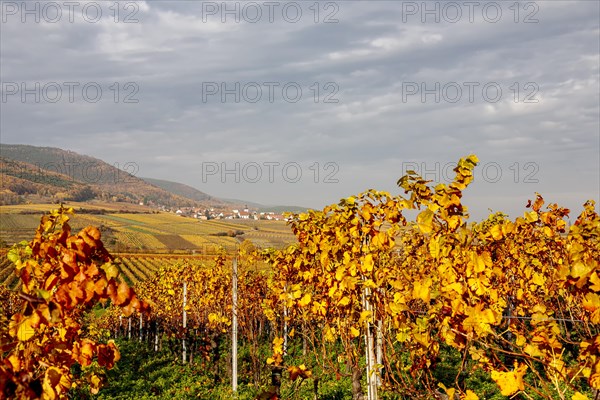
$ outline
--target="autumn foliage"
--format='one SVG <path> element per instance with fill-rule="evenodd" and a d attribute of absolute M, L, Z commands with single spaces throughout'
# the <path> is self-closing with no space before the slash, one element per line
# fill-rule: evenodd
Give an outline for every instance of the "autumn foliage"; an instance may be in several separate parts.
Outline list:
<path fill-rule="evenodd" d="M 433 398 L 444 392 L 452 398 L 478 399 L 477 395 L 464 384 L 464 374 L 479 369 L 486 371 L 505 397 L 525 392 L 545 399 L 564 398 L 571 392 L 575 400 L 587 398 L 578 390 L 587 386 L 600 390 L 600 245 L 600 220 L 593 201 L 586 202 L 582 213 L 567 233 L 565 218 L 570 211 L 551 203 L 544 211 L 542 197 L 538 194 L 522 217 L 511 220 L 500 212 L 479 223 L 468 223 L 467 208 L 461 202 L 462 192 L 472 181 L 477 158 L 470 156 L 459 161 L 453 183 L 433 185 L 412 172 L 397 181 L 407 197 L 371 190 L 317 211 L 296 215 L 291 226 L 300 243 L 280 251 L 267 252 L 266 257 L 274 267 L 270 295 L 265 301 L 267 316 L 273 321 L 288 320 L 292 326 L 306 326 L 322 335 L 322 343 L 343 343 L 341 360 L 353 370 L 354 398 L 362 398 L 363 390 L 360 384 L 364 358 L 377 360 L 371 371 L 379 376 L 381 388 L 415 398 Z M 462 361 L 452 387 L 437 381 L 434 374 L 443 345 L 459 353 Z M 408 222 L 403 213 L 409 210 L 418 211 L 415 222 Z M 338 376 L 344 372 L 339 364 L 329 363 L 330 371 Z M 315 353 L 324 366 L 328 360 L 318 344 Z M 377 342 L 365 349 L 365 336 Z"/>
<path fill-rule="evenodd" d="M 555 204 L 546 204 L 537 192 L 522 216 L 512 219 L 498 211 L 481 222 L 471 222 L 462 195 L 472 181 L 478 158 L 472 155 L 458 161 L 451 184 L 435 184 L 410 171 L 397 182 L 404 193 L 399 196 L 373 189 L 321 209 L 293 215 L 290 224 L 298 242 L 280 250 L 253 251 L 248 245 L 237 254 L 239 264 L 237 318 L 240 324 L 240 339 L 249 344 L 253 382 L 264 385 L 265 371 L 283 371 L 296 388 L 312 378 L 317 396 L 319 379 L 350 377 L 353 399 L 365 399 L 364 377 L 370 393 L 381 391 L 415 399 L 441 398 L 478 400 L 477 388 L 469 386 L 465 377 L 475 373 L 482 374 L 503 395 L 527 398 L 586 400 L 600 385 L 600 219 L 593 200 L 587 201 L 572 225 L 566 226 L 570 211 Z M 91 227 L 71 236 L 64 209 L 44 217 L 33 241 L 10 252 L 23 283 L 19 299 L 8 297 L 3 307 L 20 310 L 2 323 L 1 389 L 6 396 L 59 398 L 76 382 L 69 369 L 74 364 L 110 367 L 120 358 L 113 342 L 102 343 L 81 320 L 97 301 L 110 301 L 114 306 L 101 322 L 111 329 L 134 312 L 146 326 L 153 326 L 155 343 L 168 336 L 186 345 L 195 343 L 194 354 L 213 368 L 215 384 L 221 380 L 219 344 L 231 337 L 232 309 L 231 257 L 219 256 L 211 266 L 191 265 L 167 266 L 135 288 L 138 295 L 118 280 L 118 270 L 101 244 L 98 230 Z M 451 377 L 439 375 L 439 367 L 449 354 L 456 360 Z M 303 360 L 294 359 L 285 345 L 303 340 Z M 102 384 L 99 374 L 90 373 L 85 378 L 93 391 Z M 259 345 L 271 347 L 269 357 L 260 356 Z M 267 398 L 279 397 L 279 387 L 266 393 Z"/>
<path fill-rule="evenodd" d="M 83 326 L 83 319 L 96 303 L 109 301 L 121 308 L 126 315 L 136 310 L 144 310 L 147 306 L 139 301 L 134 291 L 118 279 L 119 271 L 101 242 L 99 229 L 89 226 L 73 236 L 68 223 L 70 210 L 61 207 L 42 218 L 33 240 L 14 247 L 7 256 L 13 262 L 22 283 L 18 295 L 22 301 L 19 309 L 8 321 L 4 313 L 0 322 L 2 345 L 0 356 L 0 392 L 6 398 L 64 398 L 68 390 L 80 383 L 86 383 L 96 393 L 103 382 L 101 374 L 91 372 L 76 378 L 72 375 L 71 367 L 77 364 L 85 368 L 96 362 L 100 367 L 112 368 L 120 356 L 114 342 L 102 343 L 94 338 L 89 326 Z"/>

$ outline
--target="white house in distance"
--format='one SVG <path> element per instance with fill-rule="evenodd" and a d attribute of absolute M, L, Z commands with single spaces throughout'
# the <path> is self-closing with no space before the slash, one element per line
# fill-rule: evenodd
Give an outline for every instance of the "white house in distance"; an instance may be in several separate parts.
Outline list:
<path fill-rule="evenodd" d="M 261 212 L 260 215 L 260 219 L 280 221 L 286 220 L 284 216 L 280 214 L 277 214 L 273 212 Z"/>

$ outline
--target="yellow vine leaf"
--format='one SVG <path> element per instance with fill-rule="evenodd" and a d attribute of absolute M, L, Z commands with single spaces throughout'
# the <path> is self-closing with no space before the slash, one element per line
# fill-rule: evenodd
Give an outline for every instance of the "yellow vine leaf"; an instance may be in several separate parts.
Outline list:
<path fill-rule="evenodd" d="M 308 293 L 307 293 L 298 301 L 298 305 L 301 307 L 304 307 L 311 303 L 311 295 Z"/>
<path fill-rule="evenodd" d="M 592 373 L 590 370 L 590 376 L 588 381 L 589 381 L 591 387 L 595 389 L 600 390 L 600 362 L 596 362 L 595 370 L 596 371 Z"/>
<path fill-rule="evenodd" d="M 439 237 L 432 237 L 429 243 L 429 250 L 432 257 L 436 259 L 439 257 L 440 253 L 440 244 Z"/>
<path fill-rule="evenodd" d="M 463 321 L 463 325 L 468 332 L 473 330 L 479 335 L 490 332 L 491 330 L 490 325 L 496 322 L 497 313 L 491 309 L 483 309 L 484 305 L 480 303 L 474 307 L 470 307 L 467 313 L 468 317 Z"/>
<path fill-rule="evenodd" d="M 336 272 L 335 276 L 336 280 L 340 281 L 343 279 L 346 269 L 344 265 L 343 264 L 337 267 Z"/>
<path fill-rule="evenodd" d="M 331 326 L 326 326 L 325 329 L 324 339 L 329 342 L 334 342 L 335 340 L 335 328 L 329 327 Z"/>
<path fill-rule="evenodd" d="M 349 297 L 346 296 L 342 297 L 338 303 L 338 305 L 342 306 L 346 306 L 351 303 L 349 302 L 351 301 Z"/>
<path fill-rule="evenodd" d="M 546 281 L 546 279 L 543 275 L 536 272 L 533 275 L 532 282 L 537 285 L 540 286 L 544 286 Z"/>
<path fill-rule="evenodd" d="M 325 301 L 321 302 L 315 301 L 313 303 L 312 310 L 311 310 L 313 314 L 318 315 L 325 316 L 327 311 L 326 308 L 327 303 Z"/>
<path fill-rule="evenodd" d="M 444 292 L 449 292 L 453 291 L 461 295 L 465 292 L 465 289 L 462 283 L 458 282 L 454 282 L 441 288 Z"/>
<path fill-rule="evenodd" d="M 14 370 L 19 370 L 21 367 L 21 361 L 18 356 L 14 355 L 9 356 L 8 359 L 9 362 Z"/>
<path fill-rule="evenodd" d="M 595 324 L 600 324 L 600 296 L 595 293 L 588 293 L 585 297 L 582 304 L 583 308 L 592 313 L 591 318 L 591 322 Z"/>
<path fill-rule="evenodd" d="M 456 389 L 452 388 L 448 388 L 442 383 L 438 383 L 438 387 L 439 387 L 445 391 L 449 399 L 454 399 Z"/>
<path fill-rule="evenodd" d="M 585 395 L 578 391 L 572 396 L 572 400 L 589 400 L 589 398 Z"/>
<path fill-rule="evenodd" d="M 284 338 L 282 337 L 275 337 L 273 340 L 273 345 L 274 353 L 278 354 L 283 354 L 283 350 Z"/>
<path fill-rule="evenodd" d="M 44 398 L 53 399 L 59 398 L 61 396 L 59 394 L 65 391 L 71 385 L 69 377 L 62 372 L 59 368 L 55 367 L 50 367 L 45 371 L 42 387 L 44 395 Z"/>
<path fill-rule="evenodd" d="M 536 222 L 538 219 L 538 213 L 535 211 L 531 211 L 529 212 L 525 212 L 524 214 L 525 218 L 529 223 Z"/>
<path fill-rule="evenodd" d="M 16 334 L 18 340 L 22 341 L 26 341 L 33 337 L 35 333 L 35 329 L 32 326 L 32 320 L 29 318 L 25 318 L 18 326 Z"/>
<path fill-rule="evenodd" d="M 109 280 L 112 278 L 116 278 L 119 274 L 119 270 L 114 264 L 110 263 L 106 263 L 102 268 L 103 268 L 106 274 L 107 279 Z"/>
<path fill-rule="evenodd" d="M 363 265 L 365 271 L 367 272 L 371 272 L 373 269 L 374 263 L 373 258 L 371 254 L 367 254 L 364 258 Z"/>
<path fill-rule="evenodd" d="M 533 344 L 527 344 L 524 349 L 523 351 L 527 354 L 533 357 L 542 357 L 543 355 L 538 346 Z"/>
<path fill-rule="evenodd" d="M 377 284 L 371 279 L 367 279 L 367 280 L 363 282 L 363 287 L 370 288 L 368 289 L 373 289 L 377 288 Z"/>
<path fill-rule="evenodd" d="M 294 381 L 299 377 L 306 379 L 310 378 L 312 376 L 312 372 L 306 368 L 307 367 L 303 364 L 302 364 L 298 366 L 292 366 L 288 368 L 288 372 L 290 373 L 290 380 Z"/>
<path fill-rule="evenodd" d="M 409 333 L 407 329 L 403 329 L 405 330 L 401 330 L 397 333 L 396 338 L 398 342 L 403 343 L 407 341 L 410 338 Z"/>
<path fill-rule="evenodd" d="M 591 282 L 590 289 L 596 292 L 600 292 L 600 278 L 597 272 L 594 272 L 589 279 L 590 284 Z"/>
<path fill-rule="evenodd" d="M 359 324 L 363 323 L 366 321 L 371 319 L 371 311 L 369 311 L 365 310 L 361 312 L 359 320 Z"/>
<path fill-rule="evenodd" d="M 518 392 L 524 390 L 524 386 L 523 377 L 528 367 L 524 363 L 518 366 L 515 362 L 515 371 L 503 372 L 493 370 L 491 373 L 491 378 L 496 382 L 500 389 L 502 395 L 506 396 L 510 396 Z"/>
<path fill-rule="evenodd" d="M 465 395 L 461 396 L 461 400 L 479 400 L 479 397 L 471 390 L 467 390 Z"/>
<path fill-rule="evenodd" d="M 91 377 L 90 382 L 91 386 L 90 390 L 92 394 L 97 394 L 99 391 L 101 385 L 101 381 L 99 377 L 97 375 L 93 374 Z"/>
<path fill-rule="evenodd" d="M 422 300 L 426 303 L 430 301 L 430 287 L 432 283 L 430 278 L 428 278 L 424 281 L 415 281 L 413 289 L 413 295 L 412 293 L 413 298 Z"/>
<path fill-rule="evenodd" d="M 587 265 L 580 261 L 578 261 L 572 265 L 571 271 L 571 275 L 576 278 L 579 278 L 585 276 L 590 273 L 593 269 L 593 265 Z"/>
<path fill-rule="evenodd" d="M 494 225 L 490 230 L 490 232 L 494 240 L 498 240 L 502 239 L 503 235 L 501 227 L 498 225 Z"/>
<path fill-rule="evenodd" d="M 417 215 L 417 223 L 420 230 L 424 233 L 429 233 L 432 231 L 433 227 L 433 218 L 434 214 L 431 210 L 427 209 Z"/>

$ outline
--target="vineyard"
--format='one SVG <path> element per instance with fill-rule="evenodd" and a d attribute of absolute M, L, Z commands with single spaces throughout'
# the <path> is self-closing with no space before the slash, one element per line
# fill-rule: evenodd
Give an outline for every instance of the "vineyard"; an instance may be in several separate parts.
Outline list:
<path fill-rule="evenodd" d="M 80 230 L 87 226 L 97 226 L 102 233 L 104 242 L 108 250 L 115 253 L 126 252 L 149 253 L 168 253 L 216 255 L 221 248 L 233 253 L 243 240 L 249 239 L 261 247 L 275 247 L 280 248 L 297 240 L 283 221 L 249 221 L 239 222 L 235 220 L 218 220 L 202 221 L 191 218 L 180 217 L 170 213 L 149 213 L 148 210 L 125 213 L 114 210 L 85 206 L 89 209 L 104 212 L 100 214 L 80 213 L 73 216 L 71 225 L 74 230 Z M 24 206 L 0 206 L 1 217 L 0 222 L 0 241 L 11 245 L 30 238 L 31 232 L 35 230 L 39 221 L 39 214 L 31 214 L 32 211 L 43 210 L 48 211 L 51 207 L 28 205 Z"/>
<path fill-rule="evenodd" d="M 13 263 L 8 260 L 5 255 L 3 255 L 0 262 L 0 284 L 11 289 L 15 290 L 18 282 L 18 276 L 14 273 L 15 269 Z"/>
<path fill-rule="evenodd" d="M 162 267 L 167 267 L 185 264 L 198 265 L 204 263 L 213 257 L 207 256 L 197 256 L 175 255 L 161 254 L 113 253 L 114 260 L 114 264 L 124 276 L 127 284 L 135 284 L 150 278 Z M 19 278 L 15 270 L 15 265 L 8 259 L 7 254 L 0 254 L 0 284 L 13 290 L 17 289 L 19 282 Z"/>
<path fill-rule="evenodd" d="M 89 227 L 73 235 L 67 223 L 72 210 L 60 209 L 44 217 L 30 245 L 15 246 L 6 256 L 15 267 L 3 262 L 0 275 L 12 290 L 2 289 L 0 389 L 6 397 L 150 398 L 281 399 L 540 399 L 597 400 L 600 396 L 600 218 L 591 199 L 567 229 L 570 211 L 545 201 L 538 193 L 526 206 L 522 217 L 511 219 L 498 211 L 482 221 L 471 222 L 461 196 L 472 181 L 478 157 L 470 156 L 459 160 L 452 183 L 433 185 L 412 172 L 397 181 L 405 195 L 370 190 L 322 209 L 295 215 L 289 225 L 297 241 L 263 249 L 249 240 L 226 252 L 203 256 L 123 253 L 110 256 L 100 240 L 101 230 Z M 226 223 L 213 222 L 201 236 L 194 221 L 169 220 L 170 215 L 126 215 L 109 217 L 113 229 L 160 229 L 165 247 L 181 239 L 193 246 L 202 246 L 202 240 L 231 240 L 213 234 L 224 231 Z M 270 244 L 283 236 L 283 224 L 262 231 L 248 222 L 226 227 L 244 232 L 244 237 Z"/>

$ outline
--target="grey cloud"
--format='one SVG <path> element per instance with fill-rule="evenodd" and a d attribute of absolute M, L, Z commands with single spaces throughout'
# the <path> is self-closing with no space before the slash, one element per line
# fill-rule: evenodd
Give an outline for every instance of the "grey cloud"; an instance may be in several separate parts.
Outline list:
<path fill-rule="evenodd" d="M 98 103 L 85 102 L 78 91 L 74 103 L 62 100 L 54 104 L 25 102 L 15 95 L 2 103 L 1 142 L 65 147 L 113 162 L 137 162 L 142 175 L 185 182 L 216 196 L 240 198 L 266 203 L 290 203 L 318 207 L 370 187 L 398 191 L 394 185 L 407 161 L 435 169 L 471 152 L 478 153 L 484 168 L 494 162 L 502 168 L 502 179 L 478 179 L 467 196 L 474 216 L 485 216 L 488 207 L 517 214 L 535 191 L 552 195 L 574 210 L 588 198 L 600 198 L 599 36 L 598 3 L 585 1 L 537 2 L 539 24 L 514 23 L 507 3 L 503 3 L 503 18 L 497 24 L 488 23 L 477 13 L 475 21 L 421 23 L 418 17 L 403 16 L 401 2 L 338 2 L 337 24 L 313 23 L 308 3 L 303 3 L 303 19 L 294 25 L 279 18 L 273 23 L 220 23 L 217 17 L 202 21 L 202 2 L 176 1 L 150 1 L 139 3 L 136 24 L 113 23 L 108 13 L 99 23 L 23 24 L 12 19 L 2 24 L 2 82 L 99 82 L 104 96 Z M 296 184 L 280 179 L 255 183 L 201 179 L 205 162 L 227 163 L 272 162 L 301 164 L 305 178 Z M 268 102 L 264 85 L 262 101 L 234 103 L 230 94 L 224 104 L 218 95 L 203 102 L 202 82 L 246 83 L 297 82 L 304 90 L 298 103 L 286 102 L 278 88 L 274 102 Z M 496 82 L 504 92 L 498 103 L 485 102 L 480 93 L 472 104 L 463 96 L 460 102 L 434 101 L 430 94 L 422 104 L 420 95 L 402 96 L 407 82 L 424 83 L 429 88 L 451 82 Z M 308 168 L 318 161 L 322 180 L 326 161 L 339 165 L 336 184 L 314 183 L 314 171 Z M 522 103 L 528 81 L 538 84 L 537 104 Z M 536 163 L 538 183 L 522 183 L 527 162 Z M 327 81 L 337 84 L 336 103 L 323 103 Z M 136 104 L 123 103 L 128 81 L 137 84 Z M 115 104 L 110 86 L 118 82 L 121 99 Z M 518 104 L 513 100 L 515 81 L 520 89 Z M 312 84 L 319 85 L 318 103 Z M 515 180 L 515 162 L 519 167 L 519 179 Z"/>

